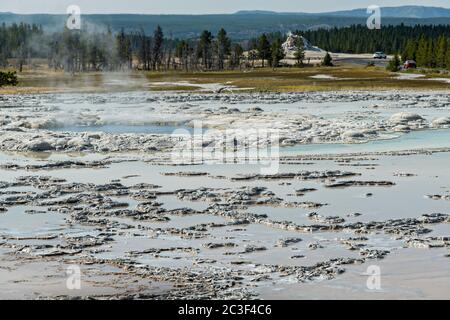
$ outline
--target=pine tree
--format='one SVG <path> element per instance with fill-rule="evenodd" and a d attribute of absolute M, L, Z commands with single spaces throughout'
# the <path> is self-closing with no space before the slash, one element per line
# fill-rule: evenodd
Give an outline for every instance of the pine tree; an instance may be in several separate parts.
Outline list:
<path fill-rule="evenodd" d="M 296 40 L 296 49 L 294 55 L 294 57 L 296 61 L 296 65 L 300 67 L 301 66 L 303 65 L 303 61 L 305 57 L 305 53 L 304 44 L 303 38 L 300 36 L 298 36 Z"/>
<path fill-rule="evenodd" d="M 325 66 L 333 66 L 332 59 L 331 55 L 327 52 L 322 62 L 322 65 Z"/>
<path fill-rule="evenodd" d="M 160 66 L 162 62 L 163 50 L 164 37 L 163 33 L 162 28 L 158 25 L 154 32 L 153 41 L 153 57 L 152 61 L 153 65 L 153 69 L 156 70 Z"/>
<path fill-rule="evenodd" d="M 248 44 L 248 60 L 252 62 L 251 63 L 252 68 L 256 67 L 255 66 L 255 61 L 258 57 L 258 43 L 257 39 L 250 39 L 250 40 Z"/>
<path fill-rule="evenodd" d="M 271 46 L 272 61 L 271 64 L 273 68 L 275 68 L 279 66 L 280 62 L 284 57 L 285 56 L 284 51 L 282 47 L 282 42 L 280 38 L 276 38 L 278 39 L 275 39 Z"/>
<path fill-rule="evenodd" d="M 0 67 L 6 67 L 8 63 L 7 59 L 7 55 L 5 51 L 5 50 L 0 49 Z"/>
<path fill-rule="evenodd" d="M 415 40 L 409 39 L 405 47 L 401 56 L 402 57 L 402 61 L 411 60 L 416 60 L 417 43 Z"/>
<path fill-rule="evenodd" d="M 180 61 L 184 70 L 187 71 L 189 70 L 189 58 L 191 55 L 193 51 L 192 47 L 190 45 L 187 41 L 183 40 L 177 45 L 177 47 L 175 53 L 175 55 Z"/>
<path fill-rule="evenodd" d="M 223 28 L 219 30 L 217 37 L 217 46 L 218 60 L 218 64 L 219 70 L 223 70 L 224 68 L 224 61 L 226 56 L 229 55 L 230 51 L 231 43 L 230 39 L 227 37 L 227 33 Z"/>
<path fill-rule="evenodd" d="M 443 36 L 441 36 L 438 41 L 437 43 L 436 58 L 436 66 L 440 68 L 445 68 L 446 66 L 447 43 L 447 39 Z"/>
<path fill-rule="evenodd" d="M 132 64 L 132 53 L 131 42 L 129 38 L 125 33 L 123 29 L 122 29 L 120 33 L 118 34 L 116 38 L 117 48 L 118 57 L 120 66 L 120 68 L 124 68 L 124 66 L 128 68 L 132 67 L 131 62 Z"/>
<path fill-rule="evenodd" d="M 450 69 L 450 38 L 447 39 L 447 43 L 446 60 L 446 68 L 449 69 Z"/>
<path fill-rule="evenodd" d="M 237 44 L 233 44 L 232 48 L 231 59 L 231 66 L 235 68 L 241 66 L 241 58 L 244 52 L 244 51 L 241 45 L 236 43 Z"/>
<path fill-rule="evenodd" d="M 210 69 L 211 67 L 212 42 L 213 38 L 212 33 L 206 30 L 201 34 L 197 49 L 197 56 L 202 59 L 202 64 L 205 69 Z"/>
<path fill-rule="evenodd" d="M 422 36 L 419 41 L 417 49 L 416 57 L 416 61 L 418 66 L 425 66 L 427 65 L 429 60 L 427 54 L 428 56 L 428 42 L 424 36 Z"/>
<path fill-rule="evenodd" d="M 152 45 L 151 38 L 146 36 L 145 31 L 142 29 L 138 35 L 138 56 L 139 62 L 143 69 L 144 70 L 150 70 L 152 66 Z"/>
<path fill-rule="evenodd" d="M 435 43 L 431 38 L 428 42 L 427 51 L 427 61 L 426 66 L 432 68 L 436 67 L 436 58 Z"/>
<path fill-rule="evenodd" d="M 271 47 L 266 34 L 264 32 L 260 37 L 258 42 L 258 46 L 257 49 L 259 58 L 262 60 L 262 66 L 264 69 L 265 64 L 265 60 L 271 58 Z"/>
<path fill-rule="evenodd" d="M 400 70 L 401 62 L 398 54 L 395 54 L 393 59 L 390 60 L 386 68 L 387 70 L 392 72 L 396 72 Z"/>

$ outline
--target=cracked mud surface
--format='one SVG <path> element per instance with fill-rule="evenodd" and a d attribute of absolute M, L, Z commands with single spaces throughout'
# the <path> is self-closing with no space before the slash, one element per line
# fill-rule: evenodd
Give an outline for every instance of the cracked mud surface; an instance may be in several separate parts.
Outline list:
<path fill-rule="evenodd" d="M 448 95 L 385 93 L 376 94 L 344 93 L 333 96 L 336 106 L 328 103 L 330 95 L 312 94 L 247 96 L 243 95 L 112 95 L 114 102 L 99 94 L 82 96 L 54 95 L 1 98 L 0 152 L 0 284 L 3 298 L 52 298 L 143 299 L 338 298 L 343 294 L 358 295 L 362 298 L 378 298 L 377 293 L 367 293 L 365 270 L 371 265 L 381 266 L 383 295 L 395 298 L 450 298 L 450 227 L 450 173 L 446 168 L 450 160 L 450 143 L 436 148 L 418 148 L 413 144 L 397 150 L 341 152 L 281 153 L 280 170 L 275 174 L 262 174 L 258 166 L 243 163 L 209 165 L 173 164 L 165 153 L 171 146 L 171 138 L 164 134 L 53 131 L 53 127 L 69 125 L 61 108 L 73 104 L 70 119 L 87 126 L 92 120 L 119 124 L 119 117 L 106 119 L 106 109 L 141 104 L 140 108 L 154 108 L 187 127 L 195 114 L 211 127 L 246 125 L 245 121 L 267 122 L 290 131 L 296 129 L 285 146 L 303 144 L 315 137 L 321 142 L 360 142 L 379 139 L 394 133 L 446 127 L 445 117 L 450 106 Z M 81 291 L 66 289 L 66 267 L 79 264 L 82 272 Z M 327 114 L 312 116 L 304 99 L 332 110 Z M 165 117 L 155 112 L 149 122 L 160 121 Z M 87 105 L 78 113 L 77 98 Z M 359 103 L 357 110 L 349 107 Z"/>

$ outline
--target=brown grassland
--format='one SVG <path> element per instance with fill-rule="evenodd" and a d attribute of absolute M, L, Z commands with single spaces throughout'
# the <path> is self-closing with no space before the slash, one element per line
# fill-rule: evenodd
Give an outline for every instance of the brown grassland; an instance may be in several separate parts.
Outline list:
<path fill-rule="evenodd" d="M 431 80 L 435 78 L 450 78 L 450 76 L 432 72 L 425 73 L 423 78 L 409 79 L 396 79 L 398 74 L 389 72 L 380 67 L 371 67 L 349 64 L 343 64 L 333 67 L 309 67 L 301 68 L 289 67 L 273 69 L 267 68 L 259 68 L 247 70 L 239 70 L 215 72 L 183 72 L 179 71 L 157 72 L 132 71 L 126 72 L 113 72 L 109 73 L 93 72 L 72 75 L 59 71 L 50 70 L 42 66 L 32 69 L 26 69 L 18 75 L 19 79 L 19 87 L 0 87 L 0 94 L 15 94 L 77 91 L 90 92 L 110 92 L 136 90 L 161 91 L 196 91 L 201 90 L 203 85 L 214 84 L 238 88 L 242 91 L 249 92 L 294 92 L 317 91 L 360 90 L 450 90 L 450 82 Z M 311 78 L 318 75 L 322 78 Z"/>

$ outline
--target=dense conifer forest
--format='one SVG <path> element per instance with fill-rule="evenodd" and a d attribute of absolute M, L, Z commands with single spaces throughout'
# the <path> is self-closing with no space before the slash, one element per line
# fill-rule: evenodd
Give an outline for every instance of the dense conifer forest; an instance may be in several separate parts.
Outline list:
<path fill-rule="evenodd" d="M 74 73 L 92 71 L 116 71 L 132 69 L 160 71 L 165 70 L 218 70 L 244 68 L 260 66 L 279 67 L 285 55 L 281 44 L 287 39 L 283 33 L 264 33 L 255 38 L 247 40 L 232 40 L 223 27 L 216 35 L 205 29 L 199 36 L 188 39 L 175 39 L 165 34 L 161 27 L 157 27 L 151 34 L 147 34 L 144 29 L 128 32 L 123 30 L 115 33 L 109 30 L 96 33 L 65 29 L 58 32 L 44 32 L 41 26 L 21 23 L 8 25 L 4 24 L 0 26 L 0 67 L 15 67 L 20 73 L 25 65 L 31 65 L 34 59 L 42 59 L 53 69 Z M 354 25 L 348 27 L 299 32 L 314 45 L 331 52 L 356 53 L 372 53 L 376 51 L 383 51 L 389 54 L 399 54 L 403 60 L 414 59 L 419 67 L 440 68 L 450 68 L 450 25 L 385 26 L 380 30 L 369 30 L 366 26 Z M 301 66 L 302 48 L 296 53 L 297 65 Z"/>

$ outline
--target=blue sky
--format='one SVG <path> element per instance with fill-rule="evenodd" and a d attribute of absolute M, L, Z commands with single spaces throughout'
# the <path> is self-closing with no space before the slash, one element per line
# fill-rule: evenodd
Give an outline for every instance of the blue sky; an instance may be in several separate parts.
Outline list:
<path fill-rule="evenodd" d="M 79 6 L 83 13 L 144 13 L 167 14 L 171 13 L 186 14 L 217 13 L 231 13 L 240 10 L 268 10 L 294 12 L 316 12 L 333 11 L 347 9 L 367 7 L 370 5 L 389 6 L 408 5 L 418 5 L 437 6 L 450 8 L 450 0 L 330 0 L 235 0 L 124 0 L 16 0 L 10 1 L 4 0 L 0 0 L 0 12 L 33 13 L 65 13 L 68 5 L 74 4 Z"/>

